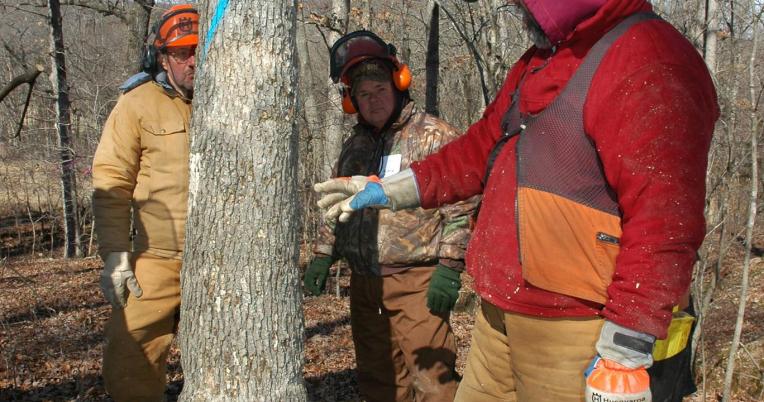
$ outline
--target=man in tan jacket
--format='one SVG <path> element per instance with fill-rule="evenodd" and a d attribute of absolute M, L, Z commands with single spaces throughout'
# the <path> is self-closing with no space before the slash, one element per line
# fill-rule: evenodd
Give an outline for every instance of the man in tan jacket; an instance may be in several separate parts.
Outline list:
<path fill-rule="evenodd" d="M 180 274 L 187 206 L 189 141 L 188 137 L 195 66 L 195 52 L 198 41 L 198 13 L 191 5 L 176 5 L 165 12 L 154 28 L 143 63 L 144 71 L 132 77 L 120 88 L 123 92 L 107 121 L 93 161 L 93 203 L 100 254 L 105 263 L 100 282 L 104 295 L 113 307 L 111 318 L 107 325 L 103 373 L 106 389 L 116 401 L 160 401 L 164 399 L 166 359 L 177 326 L 180 300 Z"/>

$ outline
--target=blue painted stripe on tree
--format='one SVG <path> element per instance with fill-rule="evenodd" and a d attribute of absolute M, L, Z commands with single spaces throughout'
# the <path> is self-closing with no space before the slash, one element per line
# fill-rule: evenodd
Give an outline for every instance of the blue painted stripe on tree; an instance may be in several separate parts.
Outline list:
<path fill-rule="evenodd" d="M 214 37 L 217 27 L 222 20 L 225 14 L 228 4 L 228 0 L 219 0 L 216 5 L 215 12 L 211 21 L 210 27 L 206 34 L 204 47 L 202 55 L 203 60 L 209 48 L 211 42 Z"/>

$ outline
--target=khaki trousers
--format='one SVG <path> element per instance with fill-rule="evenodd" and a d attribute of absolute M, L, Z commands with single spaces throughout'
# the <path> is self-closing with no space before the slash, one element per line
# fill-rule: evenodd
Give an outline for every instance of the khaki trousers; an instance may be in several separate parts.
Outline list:
<path fill-rule="evenodd" d="M 113 309 L 111 318 L 106 327 L 106 345 L 104 354 L 103 375 L 107 391 L 115 401 L 164 401 L 166 377 L 166 358 L 177 328 L 180 300 L 180 279 L 181 261 L 159 257 L 144 253 L 133 257 L 133 265 L 137 280 L 143 291 L 141 298 L 137 299 L 130 293 L 125 309 Z"/>
<path fill-rule="evenodd" d="M 417 267 L 398 273 L 382 277 L 351 274 L 351 325 L 357 363 L 358 380 L 361 396 L 367 401 L 452 401 L 457 387 L 455 369 L 456 351 L 454 338 L 449 322 L 449 314 L 434 314 L 426 307 L 426 294 L 434 267 Z"/>
<path fill-rule="evenodd" d="M 596 354 L 595 345 L 604 321 L 598 317 L 574 318 L 542 318 L 505 312 L 483 299 L 480 312 L 477 316 L 463 380 L 460 385 L 455 400 L 461 402 L 489 402 L 508 401 L 531 402 L 580 402 L 584 400 L 584 381 L 583 372 Z"/>

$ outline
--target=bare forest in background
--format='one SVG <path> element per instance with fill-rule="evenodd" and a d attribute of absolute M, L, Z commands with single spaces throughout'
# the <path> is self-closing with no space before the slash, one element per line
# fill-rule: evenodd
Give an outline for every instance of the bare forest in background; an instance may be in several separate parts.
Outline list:
<path fill-rule="evenodd" d="M 78 255 L 94 259 L 96 248 L 92 227 L 90 166 L 103 124 L 118 96 L 118 85 L 139 70 L 141 46 L 151 20 L 170 4 L 152 0 L 60 0 L 68 106 L 68 142 L 62 144 L 60 110 L 62 99 L 62 83 L 54 77 L 56 58 L 50 11 L 53 0 L 0 0 L 0 275 L 0 290 L 5 276 L 15 274 L 2 268 L 6 259 L 28 256 L 55 258 Z M 707 62 L 716 84 L 722 114 L 716 128 L 709 160 L 707 183 L 707 237 L 699 253 L 692 288 L 699 323 L 693 342 L 700 400 L 716 400 L 716 395 L 733 393 L 755 401 L 764 399 L 764 291 L 752 284 L 762 283 L 764 242 L 760 223 L 764 209 L 759 196 L 764 180 L 759 172 L 764 114 L 759 107 L 764 93 L 764 54 L 761 50 L 764 0 L 653 0 L 656 11 L 689 38 Z M 335 39 L 348 32 L 366 27 L 397 47 L 399 58 L 413 70 L 412 97 L 417 104 L 463 130 L 476 121 L 501 86 L 507 71 L 529 45 L 519 20 L 504 0 L 483 0 L 469 4 L 460 0 L 310 0 L 297 3 L 297 50 L 299 65 L 297 112 L 299 137 L 298 192 L 301 204 L 301 266 L 305 262 L 320 219 L 311 185 L 328 177 L 343 138 L 356 119 L 342 113 L 337 89 L 329 82 L 328 51 Z M 705 320 L 726 303 L 731 314 L 723 320 Z M 65 216 L 65 200 L 75 206 L 69 221 Z M 13 360 L 5 355 L 0 367 L 8 372 Z M 64 191 L 68 168 L 74 188 Z M 0 326 L 8 330 L 5 313 L 0 311 Z M 69 242 L 74 242 L 77 253 L 66 253 Z"/>

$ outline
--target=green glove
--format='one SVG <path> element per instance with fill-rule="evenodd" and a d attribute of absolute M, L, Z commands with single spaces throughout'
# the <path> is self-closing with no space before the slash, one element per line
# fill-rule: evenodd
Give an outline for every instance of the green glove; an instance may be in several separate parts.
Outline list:
<path fill-rule="evenodd" d="M 430 310 L 434 312 L 448 312 L 453 308 L 458 298 L 461 285 L 460 272 L 452 269 L 440 264 L 438 264 L 431 278 L 427 294 L 427 305 Z"/>
<path fill-rule="evenodd" d="M 323 292 L 331 265 L 336 261 L 331 256 L 316 256 L 309 264 L 304 276 L 304 285 L 305 289 L 315 296 L 319 295 Z"/>

